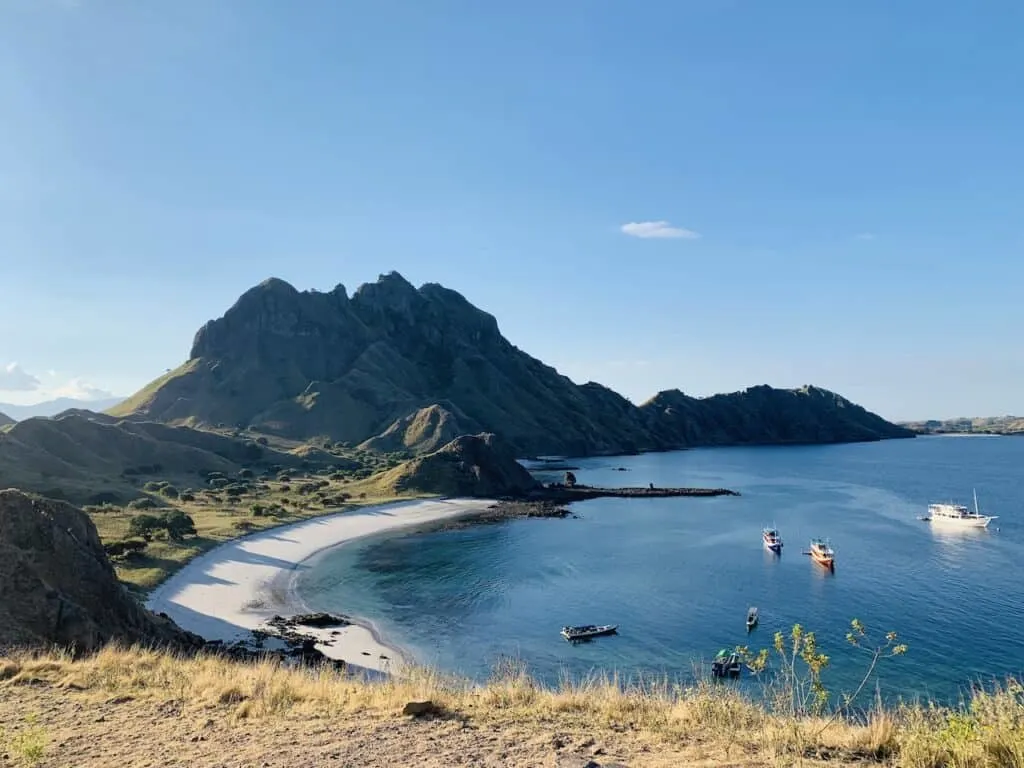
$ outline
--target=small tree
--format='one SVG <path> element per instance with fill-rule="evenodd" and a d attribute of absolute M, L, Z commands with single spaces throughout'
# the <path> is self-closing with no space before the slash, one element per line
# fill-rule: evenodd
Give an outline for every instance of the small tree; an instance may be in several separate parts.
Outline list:
<path fill-rule="evenodd" d="M 179 541 L 186 536 L 195 536 L 197 533 L 193 519 L 178 508 L 166 513 L 163 520 L 163 524 L 167 531 L 169 539 Z"/>
<path fill-rule="evenodd" d="M 147 514 L 133 516 L 129 522 L 128 536 L 142 538 L 145 542 L 150 542 L 156 532 L 164 528 L 163 520 L 155 515 Z"/>

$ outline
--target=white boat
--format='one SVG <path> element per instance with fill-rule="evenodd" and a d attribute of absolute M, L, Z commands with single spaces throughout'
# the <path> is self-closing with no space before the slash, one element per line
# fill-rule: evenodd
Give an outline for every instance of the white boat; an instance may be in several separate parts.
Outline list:
<path fill-rule="evenodd" d="M 981 515 L 978 509 L 976 490 L 974 496 L 974 512 L 970 511 L 966 506 L 949 503 L 935 503 L 928 506 L 928 519 L 932 524 L 963 528 L 986 528 L 992 520 L 998 517 Z"/>
<path fill-rule="evenodd" d="M 748 612 L 746 622 L 747 630 L 750 631 L 757 625 L 759 616 L 758 615 L 758 608 L 753 606 L 748 609 Z"/>
<path fill-rule="evenodd" d="M 777 529 L 774 526 L 770 528 L 763 528 L 762 535 L 763 541 L 766 547 L 771 551 L 777 554 L 781 553 L 783 542 Z"/>

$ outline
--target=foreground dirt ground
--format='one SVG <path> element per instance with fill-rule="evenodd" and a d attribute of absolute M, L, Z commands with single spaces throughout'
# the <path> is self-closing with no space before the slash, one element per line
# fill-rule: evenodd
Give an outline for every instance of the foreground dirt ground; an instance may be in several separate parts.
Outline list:
<path fill-rule="evenodd" d="M 7 736 L 0 767 L 28 765 L 85 768 L 159 768 L 185 766 L 192 768 L 302 768 L 317 766 L 379 768 L 402 766 L 504 766 L 576 768 L 590 764 L 603 766 L 760 765 L 764 762 L 737 754 L 732 761 L 720 752 L 692 745 L 680 750 L 654 749 L 636 734 L 572 732 L 553 727 L 481 724 L 459 718 L 418 719 L 357 714 L 284 716 L 267 719 L 237 720 L 230 705 L 196 708 L 177 700 L 157 701 L 124 696 L 98 697 L 92 692 L 67 690 L 45 683 L 0 688 L 0 720 Z M 38 754 L 30 748 L 34 742 L 39 745 Z"/>

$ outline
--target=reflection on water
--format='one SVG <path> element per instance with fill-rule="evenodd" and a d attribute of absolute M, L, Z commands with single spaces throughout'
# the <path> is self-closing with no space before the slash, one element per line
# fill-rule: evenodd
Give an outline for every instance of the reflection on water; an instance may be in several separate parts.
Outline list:
<path fill-rule="evenodd" d="M 732 487 L 743 495 L 708 499 L 600 499 L 577 506 L 582 519 L 517 521 L 436 533 L 389 536 L 339 549 L 306 573 L 300 589 L 311 607 L 373 617 L 381 631 L 425 661 L 481 679 L 499 657 L 518 656 L 539 676 L 553 682 L 563 674 L 586 676 L 596 670 L 689 678 L 695 660 L 710 658 L 719 649 L 745 643 L 755 650 L 770 646 L 776 630 L 788 633 L 794 622 L 816 632 L 820 648 L 832 658 L 827 675 L 833 691 L 855 686 L 864 670 L 864 658 L 844 642 L 852 618 L 860 619 L 876 634 L 897 630 L 911 652 L 880 670 L 883 691 L 909 696 L 922 692 L 954 698 L 965 683 L 1024 672 L 1024 649 L 1012 621 L 1024 599 L 1024 528 L 1008 511 L 1022 507 L 1024 491 L 1014 480 L 1024 459 L 1024 440 L 967 441 L 922 439 L 844 446 L 701 450 L 606 459 L 573 460 L 580 481 L 597 485 L 686 483 Z M 1003 514 L 1001 530 L 946 530 L 918 520 L 930 503 L 976 485 L 993 514 Z M 619 623 L 619 636 L 573 648 L 558 635 L 563 624 Z M 838 555 L 834 572 L 803 554 L 815 536 L 829 537 Z M 780 557 L 764 548 L 761 529 L 774 522 L 786 544 Z M 760 607 L 760 624 L 748 637 L 744 620 L 749 605 Z"/>

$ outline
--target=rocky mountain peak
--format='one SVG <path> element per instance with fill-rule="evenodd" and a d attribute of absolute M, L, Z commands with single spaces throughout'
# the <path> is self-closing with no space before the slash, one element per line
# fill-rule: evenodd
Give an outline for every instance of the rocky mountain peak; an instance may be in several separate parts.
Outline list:
<path fill-rule="evenodd" d="M 341 285 L 328 292 L 298 291 L 283 280 L 270 279 L 244 293 L 222 317 L 206 324 L 197 334 L 189 361 L 110 413 L 190 424 L 230 424 L 301 439 L 317 437 L 422 453 L 466 430 L 498 433 L 524 455 L 549 452 L 571 455 L 626 452 L 687 445 L 756 442 L 816 442 L 906 436 L 904 431 L 865 411 L 836 406 L 836 401 L 766 386 L 698 400 L 672 389 L 639 406 L 596 382 L 579 385 L 511 344 L 501 334 L 496 319 L 455 291 L 430 282 L 417 289 L 398 272 L 390 272 L 348 294 Z"/>

